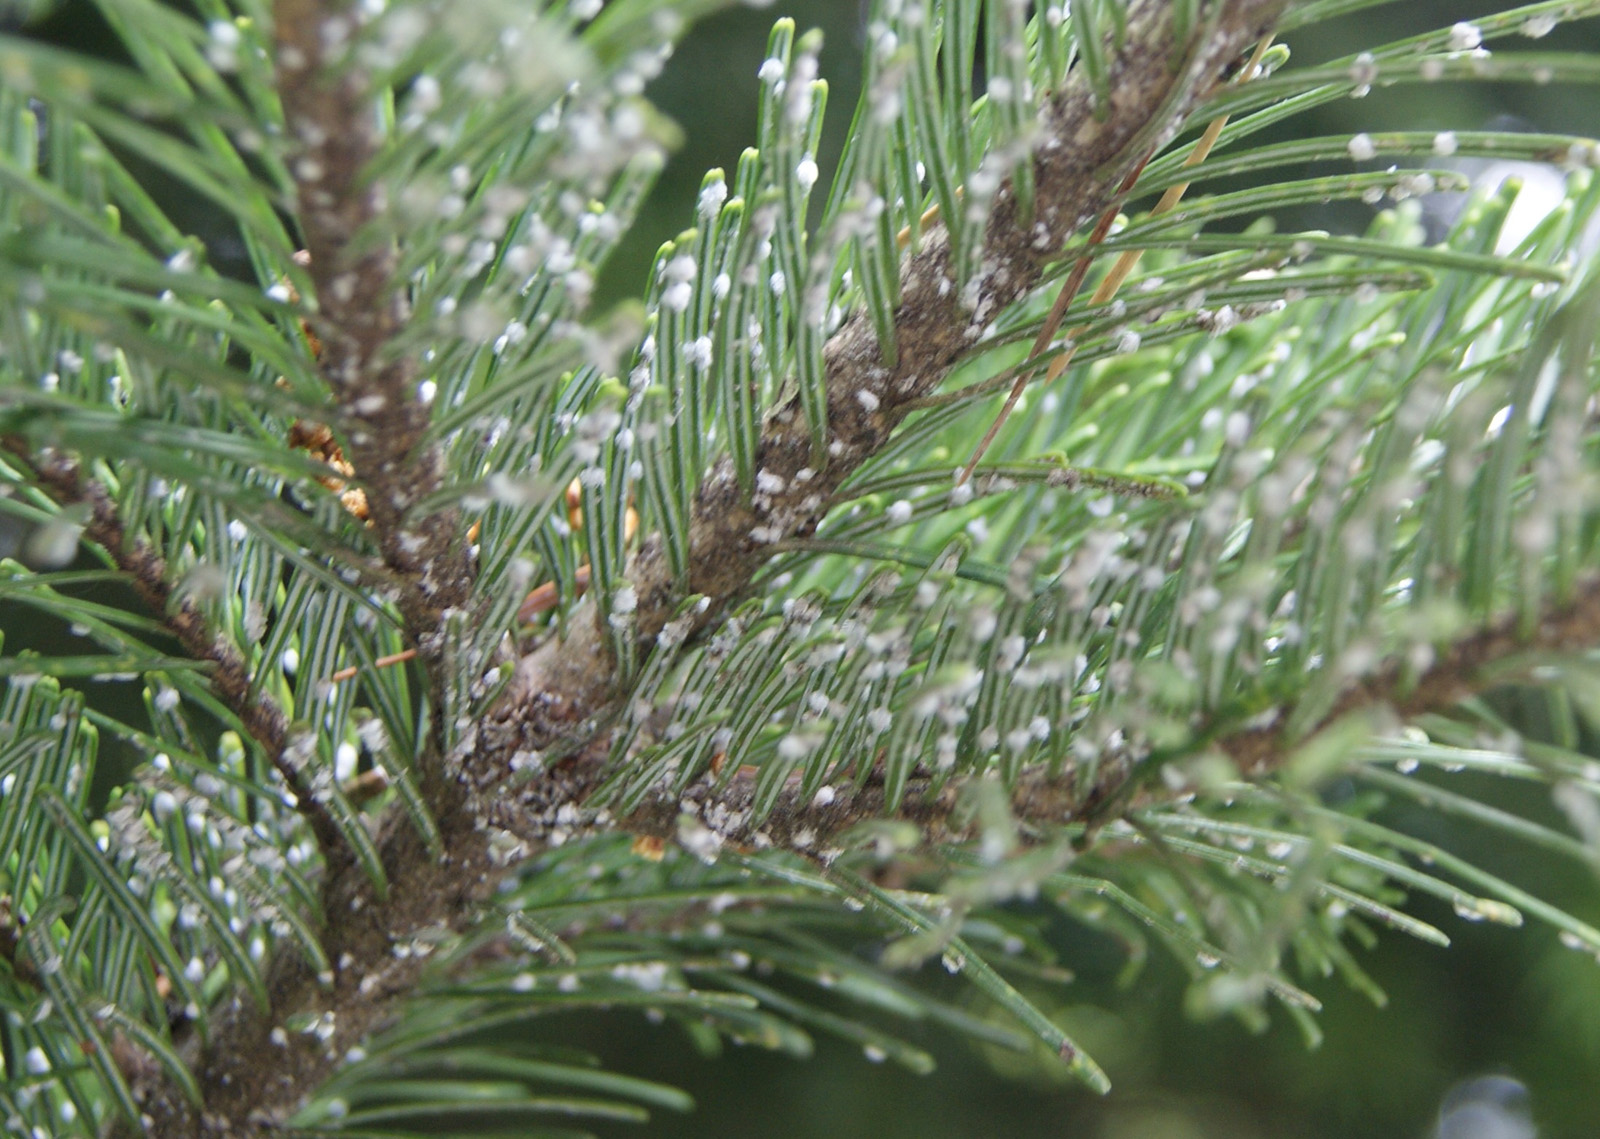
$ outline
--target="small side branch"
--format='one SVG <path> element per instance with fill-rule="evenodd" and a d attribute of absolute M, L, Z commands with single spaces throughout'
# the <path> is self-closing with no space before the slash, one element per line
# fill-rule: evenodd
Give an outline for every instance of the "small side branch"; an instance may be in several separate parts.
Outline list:
<path fill-rule="evenodd" d="M 345 851 L 345 842 L 327 809 L 312 796 L 311 789 L 286 755 L 287 719 L 274 700 L 254 688 L 249 669 L 236 647 L 211 629 L 203 616 L 187 598 L 175 597 L 164 560 L 143 541 L 129 535 L 113 501 L 100 484 L 84 477 L 76 461 L 51 451 L 32 452 L 25 441 L 12 437 L 0 441 L 2 447 L 33 471 L 37 484 L 60 506 L 80 506 L 89 509 L 82 537 L 103 548 L 149 609 L 156 614 L 192 658 L 210 663 L 210 682 L 218 696 L 240 722 L 296 797 L 297 808 L 309 825 L 325 858 L 332 860 Z"/>
<path fill-rule="evenodd" d="M 1261 780 L 1281 768 L 1307 739 L 1351 715 L 1369 711 L 1405 722 L 1429 713 L 1445 713 L 1499 680 L 1518 659 L 1590 650 L 1600 642 L 1600 577 L 1584 583 L 1567 602 L 1549 608 L 1529 634 L 1518 616 L 1504 618 L 1440 651 L 1430 668 L 1410 677 L 1397 662 L 1351 684 L 1312 729 L 1292 738 L 1280 724 L 1218 732 L 1208 740 L 1204 731 L 1196 735 L 1191 752 L 1213 751 L 1230 757 L 1242 777 Z M 750 822 L 757 783 L 741 775 L 719 790 L 710 777 L 684 794 L 652 798 L 622 822 L 625 829 L 642 836 L 756 850 L 775 847 L 828 856 L 857 825 L 886 817 L 884 791 L 879 779 L 828 789 L 824 795 L 803 801 L 796 789 L 786 790 L 759 825 Z M 1052 777 L 1043 769 L 1024 773 L 1010 793 L 1012 816 L 1021 823 L 1052 830 L 1070 824 L 1104 825 L 1140 802 L 1159 766 L 1102 756 L 1103 777 L 1086 789 L 1069 776 Z M 892 818 L 917 824 L 927 844 L 958 842 L 976 837 L 978 826 L 962 780 L 949 780 L 935 793 L 930 779 L 913 778 Z"/>
<path fill-rule="evenodd" d="M 1388 708 L 1403 721 L 1431 712 L 1443 712 L 1507 677 L 1504 671 L 1520 658 L 1588 651 L 1600 644 L 1600 577 L 1581 583 L 1569 599 L 1546 609 L 1530 631 L 1519 614 L 1506 617 L 1440 651 L 1428 668 L 1418 673 L 1396 662 L 1350 685 L 1317 724 L 1316 731 L 1361 710 Z M 1274 726 L 1230 734 L 1219 742 L 1220 749 L 1231 757 L 1244 775 L 1261 775 L 1273 769 L 1299 741 L 1289 738 L 1282 727 Z"/>

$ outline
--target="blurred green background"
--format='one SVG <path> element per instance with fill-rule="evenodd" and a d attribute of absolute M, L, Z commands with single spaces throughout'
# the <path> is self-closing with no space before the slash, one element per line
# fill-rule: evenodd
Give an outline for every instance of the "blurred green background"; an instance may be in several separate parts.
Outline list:
<path fill-rule="evenodd" d="M 623 1015 L 552 1020 L 534 1028 L 542 1040 L 591 1050 L 617 1070 L 673 1082 L 696 1095 L 698 1112 L 606 1134 L 814 1139 L 1069 1136 L 1087 1139 L 1345 1139 L 1442 1135 L 1444 1139 L 1526 1139 L 1514 1113 L 1481 1113 L 1476 1127 L 1463 1114 L 1438 1132 L 1440 1104 L 1453 1084 L 1494 1072 L 1525 1084 L 1533 1121 L 1546 1139 L 1600 1136 L 1600 963 L 1563 947 L 1549 931 L 1470 925 L 1423 902 L 1415 911 L 1448 932 L 1456 945 L 1443 951 L 1389 933 L 1359 958 L 1389 995 L 1386 1009 L 1330 980 L 1308 985 L 1327 1006 L 1319 1019 L 1327 1040 L 1313 1052 L 1283 1016 L 1257 1035 L 1232 1021 L 1193 1023 L 1182 1014 L 1184 975 L 1158 953 L 1131 985 L 1116 983 L 1123 961 L 1091 933 L 1058 926 L 1061 957 L 1078 979 L 1050 996 L 1069 1028 L 1108 1070 L 1116 1088 L 1102 1099 L 1055 1080 L 1050 1065 L 984 1054 L 935 1031 L 910 1036 L 940 1059 L 938 1072 L 924 1078 L 866 1060 L 856 1048 L 821 1038 L 815 1057 L 804 1061 L 731 1047 L 713 1062 L 701 1057 L 677 1028 Z M 597 297 L 599 308 L 637 292 L 656 246 L 689 224 L 701 174 L 712 165 L 731 168 L 755 134 L 756 76 L 772 19 L 784 14 L 827 34 L 822 73 L 831 82 L 829 133 L 819 160 L 826 180 L 856 95 L 862 6 L 855 0 L 815 0 L 722 12 L 695 29 L 649 92 L 685 136 L 633 237 L 606 268 Z M 1589 134 L 1600 119 L 1600 93 L 1593 89 L 1456 84 L 1378 89 L 1365 99 L 1341 101 L 1280 128 L 1282 137 L 1407 127 L 1472 129 L 1509 114 L 1531 129 Z M 1600 889 L 1593 873 L 1532 853 L 1506 850 L 1462 824 L 1419 815 L 1408 826 L 1540 891 L 1584 920 L 1600 924 Z M 1297 63 L 1316 63 L 1492 10 L 1491 4 L 1404 0 L 1287 39 Z M 31 34 L 96 52 L 116 53 L 104 27 L 85 4 L 68 3 L 28 29 Z M 221 219 L 192 210 L 152 172 L 151 185 L 211 245 L 215 263 L 228 264 L 231 237 Z M 0 605 L 7 650 L 44 645 L 58 634 L 26 611 Z M 1600 29 L 1593 22 L 1561 27 L 1538 48 L 1600 50 Z M 1362 230 L 1371 214 L 1355 207 L 1321 216 L 1279 219 L 1285 225 Z M 97 686 L 94 697 L 136 717 L 135 685 Z M 965 999 L 935 965 L 925 980 Z M 1548 802 L 1527 807 L 1556 818 Z M 1536 732 L 1537 709 L 1522 722 Z"/>

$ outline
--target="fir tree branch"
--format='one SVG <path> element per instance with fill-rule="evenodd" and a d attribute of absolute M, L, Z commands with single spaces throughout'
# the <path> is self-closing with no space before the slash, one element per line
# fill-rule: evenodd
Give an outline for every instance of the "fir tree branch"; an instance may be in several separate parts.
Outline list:
<path fill-rule="evenodd" d="M 1523 614 L 1512 614 L 1458 641 L 1438 653 L 1430 666 L 1418 673 L 1410 663 L 1400 660 L 1352 683 L 1318 722 L 1316 731 L 1363 710 L 1389 708 L 1401 721 L 1412 720 L 1428 712 L 1442 712 L 1481 692 L 1489 685 L 1515 679 L 1507 671 L 1518 658 L 1588 651 L 1600 644 L 1600 577 L 1581 583 L 1569 598 L 1543 609 L 1536 624 L 1529 627 Z M 1227 736 L 1222 748 L 1246 776 L 1265 774 L 1311 732 L 1296 740 L 1283 725 L 1271 725 Z"/>
<path fill-rule="evenodd" d="M 720 463 L 696 494 L 688 582 L 674 581 L 658 540 L 647 541 L 631 565 L 640 648 L 648 650 L 688 595 L 707 598 L 688 633 L 698 633 L 745 591 L 778 542 L 812 533 L 846 476 L 885 445 L 914 402 L 934 389 L 1006 306 L 1027 294 L 1076 228 L 1111 205 L 1129 168 L 1173 133 L 1234 60 L 1269 29 L 1285 0 L 1232 0 L 1212 6 L 1188 43 L 1174 44 L 1170 4 L 1146 0 L 1129 7 L 1125 50 L 1110 62 L 1112 96 L 1098 112 L 1088 81 L 1075 74 L 1045 109 L 1035 162 L 1036 210 L 1024 219 L 1008 189 L 1001 190 L 986 231 L 985 262 L 967 289 L 952 289 L 948 246 L 936 230 L 906 266 L 897 321 L 898 363 L 886 368 L 868 317 L 856 313 L 826 347 L 830 452 L 827 467 L 813 471 L 810 433 L 797 400 L 776 409 L 764 428 L 758 462 L 784 485 L 758 508 L 744 499 L 730 462 Z M 165 1084 L 146 1099 L 147 1133 L 178 1137 L 265 1135 L 286 1120 L 361 1041 L 391 1019 L 422 974 L 423 957 L 395 949 L 471 926 L 510 856 L 537 853 L 599 782 L 606 753 L 605 730 L 622 694 L 597 622 L 578 613 L 566 640 L 553 640 L 523 660 L 507 696 L 456 762 L 467 788 L 484 793 L 464 803 L 434 782 L 444 855 L 435 859 L 404 817 L 390 817 L 378 839 L 389 881 L 405 884 L 381 899 L 359 868 L 331 867 L 326 888 L 325 947 L 335 975 L 316 978 L 299 957 L 285 951 L 274 964 L 269 1011 L 234 1005 L 211 1018 L 208 1042 L 188 1041 L 206 1104 L 198 1111 Z M 358 244 L 380 206 L 360 175 L 375 145 L 360 70 L 332 56 L 347 37 L 329 34 L 349 16 L 324 12 L 313 0 L 282 0 L 276 11 L 281 84 L 291 131 L 304 147 L 298 172 L 325 345 L 324 368 L 354 426 L 348 455 L 364 482 L 385 557 L 416 582 L 401 606 L 409 626 L 426 637 L 443 604 L 465 593 L 465 581 L 448 516 L 408 522 L 405 509 L 440 478 L 433 459 L 415 454 L 421 423 L 406 363 L 386 359 L 385 348 L 407 315 L 390 286 L 391 254 Z M 512 789 L 513 755 L 533 749 L 553 760 L 543 775 Z M 290 1017 L 311 1017 L 326 1033 L 286 1033 Z"/>
<path fill-rule="evenodd" d="M 325 806 L 315 799 L 301 772 L 287 756 L 288 724 L 281 707 L 254 685 L 248 666 L 234 645 L 216 633 L 189 598 L 178 595 L 169 581 L 165 560 L 143 540 L 129 535 L 114 502 L 101 485 L 83 475 L 77 462 L 51 449 L 33 451 L 25 440 L 12 436 L 0 439 L 0 445 L 33 472 L 37 484 L 60 506 L 88 508 L 82 536 L 103 549 L 152 613 L 156 614 L 189 655 L 212 666 L 208 674 L 213 690 L 240 722 L 297 799 L 296 807 L 309 825 L 325 858 L 340 865 L 346 860 L 345 843 Z"/>

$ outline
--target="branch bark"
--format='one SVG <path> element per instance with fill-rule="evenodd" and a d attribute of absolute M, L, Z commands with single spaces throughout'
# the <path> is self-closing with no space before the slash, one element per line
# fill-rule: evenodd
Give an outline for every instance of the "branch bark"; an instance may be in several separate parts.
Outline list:
<path fill-rule="evenodd" d="M 300 207 L 297 213 L 315 287 L 313 327 L 321 344 L 320 366 L 338 405 L 332 428 L 343 438 L 343 450 L 366 496 L 369 521 L 386 562 L 403 582 L 397 604 L 408 629 L 419 638 L 438 627 L 441 610 L 466 603 L 473 577 L 459 520 L 453 511 L 418 516 L 412 507 L 442 484 L 442 465 L 436 450 L 423 445 L 430 412 L 417 395 L 415 362 L 389 347 L 410 317 L 406 290 L 395 279 L 397 251 L 382 222 L 385 206 L 380 189 L 368 179 L 367 169 L 382 143 L 369 73 L 350 58 L 358 22 L 357 5 L 329 5 L 319 0 L 280 0 L 274 7 L 279 84 L 287 130 L 299 149 L 292 164 Z"/>

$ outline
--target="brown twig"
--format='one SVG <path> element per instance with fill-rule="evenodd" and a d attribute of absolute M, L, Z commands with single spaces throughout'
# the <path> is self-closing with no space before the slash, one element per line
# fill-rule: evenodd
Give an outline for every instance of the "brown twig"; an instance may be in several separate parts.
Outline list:
<path fill-rule="evenodd" d="M 371 667 L 375 669 L 389 667 L 415 659 L 419 653 L 414 648 L 405 650 L 378 658 L 372 662 Z M 331 683 L 340 683 L 355 678 L 362 670 L 361 666 L 350 666 L 336 671 L 328 678 Z"/>
<path fill-rule="evenodd" d="M 1086 251 L 1077 258 L 1067 276 L 1031 348 L 1029 363 L 1038 361 L 1048 349 L 1062 323 L 1065 313 L 1079 292 L 1093 262 L 1095 251 L 1103 243 L 1120 211 L 1121 202 L 1131 190 L 1149 159 L 1148 154 L 1125 178 L 1112 205 L 1107 207 L 1087 239 Z M 1031 378 L 1033 370 L 1026 365 L 1017 368 L 1018 374 L 1000 410 L 957 478 L 957 484 L 968 481 L 1010 415 Z M 1070 343 L 1051 362 L 1052 379 L 1062 371 L 1075 352 L 1075 344 Z"/>
<path fill-rule="evenodd" d="M 1104 241 L 1118 213 L 1122 199 L 1133 190 L 1138 178 L 1154 153 L 1153 149 L 1129 174 L 1120 188 L 1117 201 L 1108 207 L 1087 240 L 1085 252 L 1076 260 L 1031 348 L 1029 361 L 1018 367 L 1019 374 L 999 412 L 958 477 L 957 483 L 967 482 L 1009 417 L 1036 369 L 1032 366 L 1045 354 L 1056 335 L 1068 308 L 1079 292 L 1098 248 Z M 1140 249 L 1123 252 L 1092 295 L 1090 305 L 1101 305 L 1111 300 L 1142 257 Z M 1185 169 L 1201 164 L 1214 147 L 1229 118 L 1225 114 L 1211 121 L 1184 161 Z M 1085 329 L 1081 326 L 1068 331 L 1066 348 L 1049 360 L 1044 382 L 1053 383 L 1064 371 L 1076 354 L 1076 340 Z M 1234 82 L 1241 84 L 1255 78 L 1273 39 L 1264 35 Z M 1185 182 L 1170 187 L 1150 212 L 1151 218 L 1167 212 L 1180 202 L 1190 183 Z"/>
<path fill-rule="evenodd" d="M 98 483 L 84 477 L 76 461 L 52 450 L 33 450 L 21 436 L 5 436 L 0 445 L 33 473 L 40 488 L 58 505 L 88 507 L 83 537 L 103 549 L 152 613 L 156 614 L 192 658 L 210 662 L 209 681 L 215 693 L 236 717 L 296 797 L 296 808 L 308 822 L 325 858 L 338 863 L 347 857 L 346 845 L 326 807 L 314 797 L 302 773 L 290 761 L 286 753 L 288 721 L 274 700 L 257 689 L 246 663 L 234 645 L 213 631 L 189 598 L 175 596 L 165 561 L 142 540 L 130 537 L 112 499 Z"/>
<path fill-rule="evenodd" d="M 397 256 L 394 244 L 371 236 L 385 209 L 379 189 L 368 180 L 367 169 L 381 142 L 366 69 L 348 60 L 350 31 L 357 25 L 356 5 L 308 0 L 278 0 L 274 7 L 280 97 L 289 134 L 299 144 L 293 162 L 307 269 L 315 286 L 314 309 L 307 322 L 320 345 L 318 366 L 333 392 L 340 415 L 329 425 L 339 435 L 338 448 L 364 493 L 367 517 L 385 561 L 401 582 L 397 604 L 409 633 L 433 632 L 444 609 L 467 604 L 473 573 L 456 513 L 447 511 L 418 516 L 413 507 L 442 484 L 441 459 L 424 441 L 430 412 L 417 395 L 414 362 L 391 348 L 410 316 L 404 286 L 395 279 Z"/>

